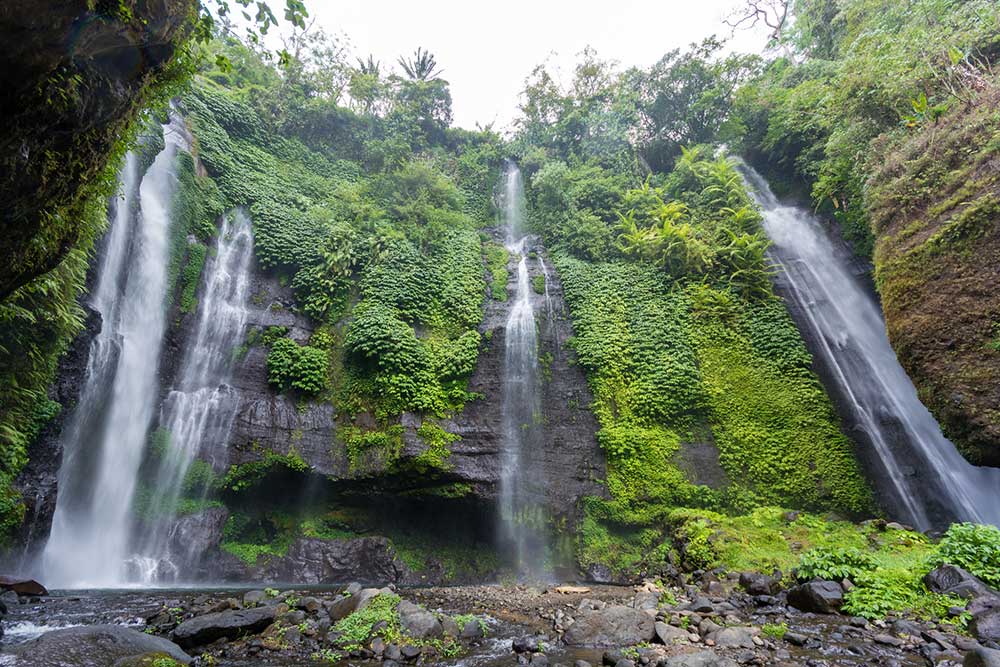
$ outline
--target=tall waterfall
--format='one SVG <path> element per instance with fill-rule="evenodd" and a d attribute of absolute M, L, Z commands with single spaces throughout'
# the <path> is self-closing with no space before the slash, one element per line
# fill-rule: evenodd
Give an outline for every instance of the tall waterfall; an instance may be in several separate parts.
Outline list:
<path fill-rule="evenodd" d="M 978 468 L 968 463 L 942 434 L 938 424 L 920 400 L 910 379 L 899 363 L 887 337 L 881 309 L 869 291 L 851 273 L 846 255 L 838 250 L 818 219 L 803 209 L 780 204 L 760 175 L 744 165 L 742 169 L 764 213 L 764 228 L 773 242 L 771 257 L 779 267 L 805 335 L 812 340 L 840 396 L 873 452 L 889 488 L 879 490 L 890 494 L 902 518 L 921 530 L 955 520 L 1000 524 L 1000 469 Z"/>
<path fill-rule="evenodd" d="M 233 367 L 233 352 L 243 340 L 248 311 L 247 304 L 253 243 L 250 218 L 241 209 L 224 216 L 213 256 L 207 265 L 196 316 L 196 328 L 187 344 L 175 387 L 168 394 L 161 409 L 159 423 L 166 437 L 164 451 L 158 452 L 159 463 L 151 485 L 148 506 L 157 515 L 148 518 L 142 534 L 137 537 L 138 548 L 132 575 L 142 583 L 177 581 L 181 577 L 181 569 L 195 560 L 203 546 L 175 533 L 183 528 L 175 520 L 181 495 L 203 497 L 206 491 L 199 480 L 186 478 L 197 455 L 202 454 L 216 471 L 225 465 L 225 449 L 211 446 L 227 442 L 238 404 L 239 395 L 230 385 Z"/>
<path fill-rule="evenodd" d="M 517 288 L 505 327 L 505 347 L 502 414 L 503 418 L 500 491 L 500 509 L 502 534 L 513 554 L 520 575 L 539 577 L 544 573 L 545 547 L 543 524 L 542 491 L 537 465 L 532 465 L 532 456 L 542 444 L 541 413 L 537 335 L 528 264 L 529 236 L 524 229 L 525 215 L 525 200 L 520 170 L 512 163 L 507 166 L 504 176 L 502 210 L 507 232 L 507 249 L 517 260 Z"/>
<path fill-rule="evenodd" d="M 179 148 L 188 148 L 187 133 L 180 118 L 173 117 L 163 128 L 165 145 L 138 184 L 138 159 L 130 154 L 121 175 L 124 194 L 116 206 L 99 268 L 97 287 L 91 304 L 103 318 L 101 333 L 92 342 L 88 369 L 78 404 L 65 431 L 58 497 L 51 530 L 42 561 L 46 581 L 55 587 L 108 586 L 119 584 L 130 538 L 130 510 L 138 473 L 158 395 L 157 375 L 166 322 L 165 298 L 169 244 L 170 207 L 175 188 L 175 157 Z"/>

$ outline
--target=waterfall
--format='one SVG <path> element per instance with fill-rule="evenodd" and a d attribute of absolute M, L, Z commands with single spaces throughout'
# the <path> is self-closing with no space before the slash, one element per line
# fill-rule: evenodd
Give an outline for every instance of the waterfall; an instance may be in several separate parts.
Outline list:
<path fill-rule="evenodd" d="M 849 267 L 850 257 L 840 252 L 817 218 L 804 209 L 780 204 L 762 177 L 744 164 L 740 166 L 764 214 L 764 227 L 773 244 L 770 255 L 786 284 L 797 319 L 835 384 L 834 390 L 863 434 L 861 440 L 870 446 L 887 484 L 881 491 L 890 495 L 904 520 L 922 530 L 955 520 L 1000 524 L 1000 469 L 980 468 L 968 463 L 942 433 L 935 419 L 920 401 L 915 388 L 899 362 L 888 340 L 880 306 L 870 292 L 852 274 Z"/>
<path fill-rule="evenodd" d="M 213 256 L 207 265 L 196 315 L 196 327 L 187 343 L 177 380 L 163 403 L 159 422 L 167 437 L 152 484 L 148 505 L 157 515 L 147 519 L 143 534 L 137 536 L 138 550 L 132 561 L 134 578 L 143 584 L 177 580 L 182 569 L 196 561 L 203 545 L 178 539 L 176 519 L 179 499 L 184 495 L 203 498 L 207 490 L 200 479 L 188 480 L 187 475 L 196 457 L 204 454 L 215 471 L 225 467 L 225 449 L 238 405 L 238 394 L 231 386 L 234 350 L 243 342 L 248 310 L 247 305 L 253 244 L 250 217 L 241 209 L 224 216 Z M 212 445 L 224 445 L 214 451 Z"/>
<path fill-rule="evenodd" d="M 138 184 L 138 159 L 130 154 L 122 171 L 123 198 L 118 202 L 104 246 L 92 305 L 102 316 L 102 330 L 92 343 L 88 368 L 80 399 L 65 431 L 57 501 L 50 536 L 41 560 L 45 579 L 52 587 L 112 586 L 120 583 L 130 537 L 130 510 L 138 472 L 158 394 L 157 375 L 166 322 L 165 300 L 169 251 L 170 206 L 176 183 L 174 168 L 177 151 L 188 147 L 187 133 L 181 120 L 173 115 L 163 129 L 165 145 Z"/>
<path fill-rule="evenodd" d="M 537 465 L 532 465 L 533 455 L 542 444 L 537 335 L 528 264 L 529 237 L 524 229 L 525 203 L 521 174 L 516 165 L 508 164 L 504 177 L 502 208 L 507 234 L 507 249 L 517 261 L 517 288 L 505 327 L 505 349 L 503 387 L 500 498 L 501 534 L 512 552 L 520 575 L 536 577 L 543 576 L 545 555 L 543 496 Z"/>

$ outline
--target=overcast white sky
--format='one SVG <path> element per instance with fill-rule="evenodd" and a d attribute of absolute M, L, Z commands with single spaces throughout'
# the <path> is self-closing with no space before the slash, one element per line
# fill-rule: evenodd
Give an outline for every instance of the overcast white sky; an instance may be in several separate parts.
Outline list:
<path fill-rule="evenodd" d="M 398 56 L 423 47 L 434 53 L 451 88 L 456 125 L 468 128 L 496 121 L 496 130 L 505 127 L 514 116 L 525 78 L 536 65 L 548 59 L 564 72 L 571 72 L 576 55 L 589 45 L 595 47 L 602 58 L 619 61 L 622 66 L 650 66 L 666 52 L 714 34 L 729 36 L 729 29 L 721 21 L 741 0 L 697 0 L 693 2 L 670 0 L 507 0 L 503 2 L 471 2 L 467 0 L 307 0 L 308 10 L 327 31 L 346 33 L 358 55 L 372 54 L 384 63 L 395 63 Z M 737 33 L 732 46 L 738 51 L 758 51 L 764 46 L 765 36 L 759 31 Z"/>

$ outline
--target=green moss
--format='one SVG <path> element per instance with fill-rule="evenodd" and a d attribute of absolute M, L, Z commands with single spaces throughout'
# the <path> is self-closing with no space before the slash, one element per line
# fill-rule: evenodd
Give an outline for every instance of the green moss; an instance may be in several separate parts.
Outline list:
<path fill-rule="evenodd" d="M 381 429 L 371 430 L 365 430 L 353 426 L 341 428 L 338 432 L 338 437 L 346 446 L 351 471 L 370 470 L 384 470 L 391 467 L 397 460 L 402 450 L 402 442 L 403 429 L 402 425 L 394 424 Z"/>
<path fill-rule="evenodd" d="M 195 312 L 197 307 L 196 294 L 200 283 L 200 279 L 209 249 L 203 244 L 197 242 L 189 246 L 187 260 L 181 275 L 181 287 L 180 308 L 182 312 L 188 313 Z"/>
<path fill-rule="evenodd" d="M 541 295 L 545 293 L 546 288 L 545 277 L 544 275 L 537 275 L 532 278 L 531 284 L 533 291 L 537 294 Z"/>
<path fill-rule="evenodd" d="M 281 454 L 271 450 L 262 450 L 258 444 L 254 447 L 260 455 L 261 459 L 241 464 L 234 464 L 230 466 L 226 474 L 219 484 L 220 488 L 234 492 L 243 491 L 255 485 L 271 472 L 276 469 L 283 468 L 291 471 L 303 473 L 309 471 L 310 467 L 292 447 L 287 454 Z"/>
<path fill-rule="evenodd" d="M 337 622 L 333 629 L 340 635 L 337 641 L 338 646 L 347 651 L 357 650 L 365 647 L 368 641 L 375 636 L 379 636 L 388 643 L 398 643 L 402 637 L 400 621 L 396 608 L 401 600 L 399 596 L 389 593 L 378 593 L 364 609 L 354 612 L 345 618 Z"/>
<path fill-rule="evenodd" d="M 510 260 L 510 253 L 503 245 L 491 242 L 484 243 L 484 254 L 490 279 L 489 285 L 492 298 L 498 301 L 506 302 L 508 298 L 507 287 L 509 276 L 507 267 Z"/>
<path fill-rule="evenodd" d="M 418 469 L 431 469 L 441 471 L 446 471 L 452 467 L 446 462 L 451 453 L 450 445 L 459 440 L 460 436 L 446 431 L 439 425 L 426 419 L 417 430 L 418 437 L 423 441 L 427 448 L 414 459 L 414 464 Z"/>

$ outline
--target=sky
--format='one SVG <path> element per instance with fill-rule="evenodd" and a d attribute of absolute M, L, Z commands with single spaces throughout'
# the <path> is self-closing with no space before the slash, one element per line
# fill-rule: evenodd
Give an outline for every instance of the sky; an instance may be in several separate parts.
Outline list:
<path fill-rule="evenodd" d="M 666 52 L 714 34 L 728 37 L 731 31 L 722 21 L 741 0 L 508 0 L 488 3 L 465 0 L 306 0 L 310 13 L 327 32 L 347 34 L 357 56 L 372 54 L 383 63 L 395 63 L 400 54 L 410 54 L 419 46 L 433 52 L 453 95 L 454 125 L 472 129 L 478 124 L 495 123 L 495 129 L 505 128 L 516 115 L 519 96 L 526 78 L 538 63 L 549 62 L 568 79 L 577 56 L 587 45 L 594 47 L 601 58 L 619 62 L 622 67 L 652 65 Z M 761 30 L 737 32 L 730 46 L 735 50 L 759 52 L 765 44 L 765 34 Z"/>

